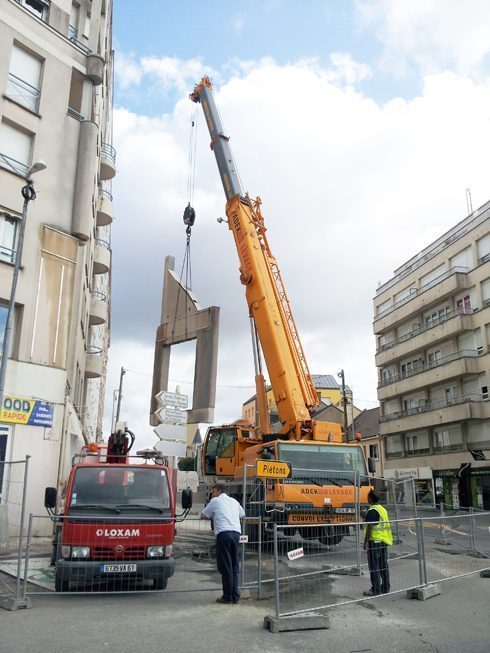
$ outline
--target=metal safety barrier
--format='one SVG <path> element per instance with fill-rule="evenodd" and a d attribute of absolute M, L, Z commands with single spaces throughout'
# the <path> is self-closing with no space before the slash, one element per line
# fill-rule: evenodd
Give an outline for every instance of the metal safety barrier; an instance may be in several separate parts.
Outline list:
<path fill-rule="evenodd" d="M 0 607 L 12 610 L 26 606 L 25 602 L 21 595 L 21 571 L 23 544 L 25 535 L 26 507 L 26 498 L 30 455 L 23 460 L 15 461 L 0 461 L 0 602 Z"/>

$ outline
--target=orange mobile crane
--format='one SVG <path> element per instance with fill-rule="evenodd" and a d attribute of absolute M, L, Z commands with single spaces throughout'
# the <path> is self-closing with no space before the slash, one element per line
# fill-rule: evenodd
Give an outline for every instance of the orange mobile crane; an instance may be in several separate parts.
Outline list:
<path fill-rule="evenodd" d="M 243 192 L 229 144 L 229 138 L 225 136 L 212 91 L 212 82 L 206 75 L 195 87 L 190 99 L 202 105 L 226 198 L 226 213 L 240 261 L 240 281 L 244 285 L 251 323 L 256 376 L 258 425 L 233 424 L 208 428 L 201 456 L 201 472 L 207 483 L 227 482 L 231 494 L 239 497 L 246 486 L 246 505 L 260 486 L 260 501 L 253 502 L 261 511 L 265 522 L 297 524 L 301 532 L 301 525 L 316 523 L 338 525 L 326 528 L 322 536 L 325 543 L 336 544 L 348 530 L 348 523 L 357 521 L 356 505 L 361 505 L 361 511 L 367 510 L 367 494 L 370 488 L 363 451 L 358 443 L 348 443 L 340 424 L 312 419 L 311 412 L 319 403 L 277 262 L 269 247 L 259 197 L 253 199 Z M 283 460 L 292 463 L 292 477 L 263 484 L 257 482 L 254 471 L 256 461 L 261 459 Z M 277 432 L 271 433 L 261 366 L 260 347 L 264 357 L 281 425 Z M 254 478 L 254 483 L 243 483 L 244 476 Z M 369 461 L 370 472 L 374 467 L 374 461 Z"/>

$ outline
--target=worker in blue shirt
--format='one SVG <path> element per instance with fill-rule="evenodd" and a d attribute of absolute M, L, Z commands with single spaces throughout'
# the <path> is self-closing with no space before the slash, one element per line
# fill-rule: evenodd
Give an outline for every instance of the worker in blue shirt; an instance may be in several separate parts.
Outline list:
<path fill-rule="evenodd" d="M 222 484 L 215 484 L 212 490 L 212 498 L 200 514 L 202 519 L 213 520 L 214 532 L 216 536 L 216 546 L 217 568 L 222 577 L 223 595 L 215 601 L 222 604 L 238 604 L 240 600 L 240 593 L 238 587 L 239 561 L 239 545 L 241 530 L 240 520 L 246 515 L 240 503 L 226 494 L 226 486 Z"/>

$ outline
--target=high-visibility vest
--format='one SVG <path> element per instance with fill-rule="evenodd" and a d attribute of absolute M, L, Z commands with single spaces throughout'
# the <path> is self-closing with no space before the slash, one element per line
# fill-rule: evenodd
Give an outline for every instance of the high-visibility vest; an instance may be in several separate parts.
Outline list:
<path fill-rule="evenodd" d="M 388 517 L 388 511 L 382 506 L 378 504 L 371 506 L 368 512 L 371 510 L 375 510 L 379 516 L 379 522 L 370 522 L 372 527 L 369 539 L 372 540 L 379 541 L 391 546 L 393 543 L 393 538 L 391 528 Z"/>

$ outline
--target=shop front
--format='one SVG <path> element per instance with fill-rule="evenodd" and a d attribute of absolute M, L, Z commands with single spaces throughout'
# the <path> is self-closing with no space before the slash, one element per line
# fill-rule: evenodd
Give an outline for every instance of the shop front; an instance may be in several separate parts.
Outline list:
<path fill-rule="evenodd" d="M 406 482 L 412 481 L 417 504 L 434 505 L 434 491 L 432 469 L 429 467 L 419 467 L 415 468 L 407 468 L 385 469 L 385 477 L 394 480 L 396 486 L 397 498 L 397 503 L 405 503 L 413 501 L 412 497 L 405 496 L 407 492 Z M 409 491 L 412 496 L 414 491 Z"/>
<path fill-rule="evenodd" d="M 443 470 L 434 470 L 434 483 L 436 502 L 438 506 L 442 502 L 447 507 L 454 509 L 471 507 L 475 509 L 484 510 L 490 510 L 490 467 L 486 467 L 472 468 L 471 464 L 465 462 L 459 469 Z"/>

